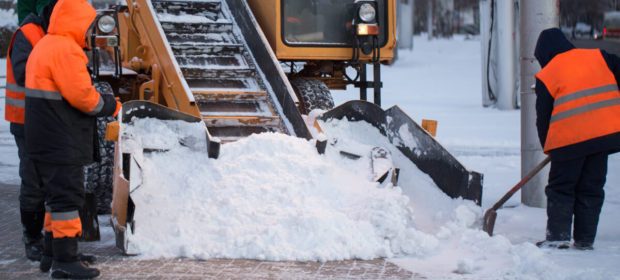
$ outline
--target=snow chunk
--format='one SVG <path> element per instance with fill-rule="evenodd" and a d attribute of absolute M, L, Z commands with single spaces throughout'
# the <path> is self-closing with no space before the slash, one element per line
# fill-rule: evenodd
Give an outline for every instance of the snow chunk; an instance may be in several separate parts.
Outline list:
<path fill-rule="evenodd" d="M 401 145 L 407 147 L 412 150 L 414 150 L 418 146 L 417 142 L 414 137 L 409 130 L 409 126 L 407 124 L 403 124 L 399 129 L 399 133 L 402 141 Z"/>
<path fill-rule="evenodd" d="M 458 262 L 458 266 L 456 271 L 455 272 L 459 274 L 471 274 L 475 272 L 475 271 L 479 269 L 477 266 L 475 261 L 471 259 L 463 259 Z"/>
<path fill-rule="evenodd" d="M 183 147 L 190 148 L 194 150 L 206 151 L 206 136 L 204 123 L 200 122 L 193 123 L 182 121 L 164 121 L 152 118 L 133 118 L 130 125 L 123 125 L 121 133 L 124 141 L 123 146 L 123 152 L 128 153 L 140 151 L 144 149 L 159 150 L 163 151 Z"/>
<path fill-rule="evenodd" d="M 183 13 L 179 14 L 158 13 L 157 18 L 162 22 L 186 23 L 212 23 L 216 22 L 221 23 L 229 23 L 230 21 L 222 18 L 218 18 L 215 22 L 205 16 L 188 14 Z"/>

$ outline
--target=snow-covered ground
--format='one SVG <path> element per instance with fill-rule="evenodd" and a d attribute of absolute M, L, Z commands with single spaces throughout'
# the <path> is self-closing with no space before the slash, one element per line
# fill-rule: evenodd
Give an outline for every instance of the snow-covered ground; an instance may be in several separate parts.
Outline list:
<path fill-rule="evenodd" d="M 398 105 L 415 120 L 433 119 L 439 122 L 437 139 L 468 168 L 485 174 L 482 209 L 467 201 L 449 199 L 412 166 L 404 166 L 399 184 L 412 189 L 409 205 L 404 204 L 398 188 L 378 188 L 368 181 L 360 164 L 328 152 L 322 157 L 315 153 L 311 142 L 281 135 L 265 134 L 224 145 L 220 159 L 190 158 L 191 152 L 177 149 L 179 153 L 170 157 L 155 154 L 148 156 L 144 169 L 149 175 L 141 187 L 144 194 L 136 204 L 149 203 L 159 207 L 147 207 L 155 212 L 137 212 L 144 219 L 160 217 L 172 226 L 152 232 L 144 222 L 135 227 L 147 233 L 142 235 L 144 256 L 239 257 L 279 260 L 284 259 L 317 260 L 352 258 L 390 257 L 390 261 L 429 279 L 620 279 L 620 228 L 614 214 L 620 210 L 620 155 L 610 156 L 605 204 L 601 216 L 595 250 L 586 252 L 574 250 L 559 251 L 539 249 L 532 244 L 544 238 L 546 216 L 544 210 L 520 205 L 518 192 L 499 212 L 494 237 L 490 238 L 475 223 L 485 209 L 489 207 L 520 179 L 520 111 L 501 111 L 481 106 L 480 42 L 457 36 L 453 39 L 427 41 L 422 37 L 414 37 L 414 51 L 400 51 L 398 61 L 392 66 L 383 68 L 383 108 Z M 339 144 L 362 148 L 382 143 L 364 123 L 328 122 L 323 125 L 328 135 L 340 137 Z M 14 184 L 18 182 L 16 149 L 6 122 L 0 122 L 0 182 Z M 335 92 L 337 104 L 357 97 L 357 91 Z M 175 139 L 162 139 L 157 145 L 179 146 Z M 186 207 L 179 207 L 176 199 L 196 202 Z M 392 150 L 395 163 L 406 165 L 397 152 Z M 0 89 L 0 112 L 4 111 L 4 91 Z M 0 60 L 0 76 L 4 75 L 4 60 Z M 229 176 L 232 169 L 244 173 Z"/>

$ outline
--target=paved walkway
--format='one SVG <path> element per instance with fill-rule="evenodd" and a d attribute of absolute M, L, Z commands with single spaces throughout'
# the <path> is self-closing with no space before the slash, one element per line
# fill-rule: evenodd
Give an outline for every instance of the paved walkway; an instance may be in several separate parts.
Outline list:
<path fill-rule="evenodd" d="M 249 260 L 213 259 L 206 260 L 182 259 L 138 260 L 138 258 L 125 256 L 115 246 L 114 234 L 108 221 L 108 216 L 99 216 L 102 240 L 98 242 L 80 243 L 80 250 L 97 256 L 99 262 L 94 266 L 102 270 L 102 275 L 97 279 L 414 279 L 425 279 L 382 259 L 367 261 L 356 260 L 327 262 L 272 262 Z M 38 262 L 29 262 L 24 255 L 24 250 L 21 240 L 21 226 L 19 222 L 18 199 L 18 186 L 12 185 L 0 184 L 0 238 L 0 279 L 49 279 L 48 274 L 39 272 L 38 267 Z"/>

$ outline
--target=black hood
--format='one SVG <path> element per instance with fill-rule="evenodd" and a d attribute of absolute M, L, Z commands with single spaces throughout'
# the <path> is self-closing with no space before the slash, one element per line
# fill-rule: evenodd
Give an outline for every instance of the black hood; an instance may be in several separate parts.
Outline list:
<path fill-rule="evenodd" d="M 22 20 L 21 26 L 23 26 L 30 23 L 33 23 L 37 25 L 42 26 L 43 22 L 42 18 L 33 13 L 29 13 L 23 21 Z"/>
<path fill-rule="evenodd" d="M 535 50 L 535 56 L 539 63 L 541 67 L 544 67 L 558 54 L 574 49 L 575 47 L 565 36 L 560 29 L 556 28 L 551 28 L 542 31 L 538 39 Z"/>
<path fill-rule="evenodd" d="M 53 10 L 57 2 L 57 0 L 50 0 L 48 4 L 45 6 L 43 8 L 40 12 L 40 16 L 43 21 L 41 26 L 47 34 L 47 29 L 49 25 L 50 18 Z"/>

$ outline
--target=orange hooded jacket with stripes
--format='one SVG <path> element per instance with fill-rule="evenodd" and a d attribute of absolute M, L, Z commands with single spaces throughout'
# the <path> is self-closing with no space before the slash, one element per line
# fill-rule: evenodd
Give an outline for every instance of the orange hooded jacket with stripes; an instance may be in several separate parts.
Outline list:
<path fill-rule="evenodd" d="M 31 159 L 54 163 L 83 165 L 92 162 L 95 156 L 96 117 L 115 115 L 121 107 L 112 94 L 99 94 L 93 85 L 87 68 L 88 59 L 83 50 L 86 46 L 86 34 L 96 16 L 96 11 L 84 0 L 60 0 L 56 5 L 51 16 L 47 35 L 42 38 L 32 51 L 26 66 L 26 87 L 25 130 L 27 152 Z"/>
<path fill-rule="evenodd" d="M 10 122 L 15 123 L 22 124 L 24 123 L 25 105 L 25 89 L 24 84 L 19 84 L 16 80 L 13 70 L 13 63 L 11 59 L 11 52 L 14 46 L 16 36 L 20 31 L 33 48 L 45 34 L 44 30 L 41 26 L 34 23 L 26 23 L 15 31 L 12 36 L 10 44 L 7 53 L 7 60 L 6 62 L 7 66 L 6 89 L 5 112 L 5 119 Z"/>

